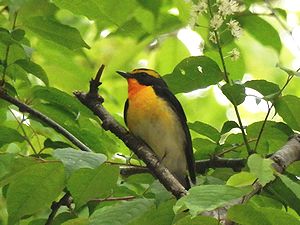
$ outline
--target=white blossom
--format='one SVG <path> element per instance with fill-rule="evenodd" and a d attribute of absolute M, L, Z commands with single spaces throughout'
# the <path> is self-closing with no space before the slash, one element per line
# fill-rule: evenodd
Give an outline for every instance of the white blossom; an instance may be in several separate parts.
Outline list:
<path fill-rule="evenodd" d="M 214 30 L 217 30 L 222 25 L 224 21 L 222 17 L 218 14 L 215 14 L 211 20 L 210 23 L 210 28 Z"/>
<path fill-rule="evenodd" d="M 211 31 L 209 33 L 209 40 L 215 44 L 217 44 L 217 40 L 216 33 Z"/>
<path fill-rule="evenodd" d="M 237 61 L 239 59 L 240 55 L 240 53 L 238 49 L 236 48 L 232 49 L 229 53 L 228 51 L 230 57 L 232 61 Z"/>
<path fill-rule="evenodd" d="M 224 17 L 228 16 L 229 15 L 233 15 L 234 13 L 239 11 L 239 6 L 238 2 L 237 2 L 234 0 L 220 0 L 219 2 L 218 13 Z"/>
<path fill-rule="evenodd" d="M 241 27 L 240 26 L 239 22 L 235 20 L 231 19 L 228 23 L 226 23 L 228 27 L 231 32 L 232 36 L 237 37 L 235 38 L 239 38 L 242 34 L 243 31 Z"/>
<path fill-rule="evenodd" d="M 192 14 L 193 12 L 196 13 L 198 15 L 202 13 L 206 13 L 208 8 L 208 5 L 206 0 L 199 0 L 197 4 L 198 5 L 193 5 L 192 8 Z"/>

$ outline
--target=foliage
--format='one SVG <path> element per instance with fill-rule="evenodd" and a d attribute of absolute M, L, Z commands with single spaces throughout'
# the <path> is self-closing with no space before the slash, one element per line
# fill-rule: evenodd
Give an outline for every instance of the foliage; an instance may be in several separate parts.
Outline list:
<path fill-rule="evenodd" d="M 300 15 L 285 8 L 277 2 L 259 0 L 231 1 L 143 0 L 104 0 L 100 1 L 86 0 L 30 0 L 24 1 L 0 0 L 0 85 L 11 95 L 54 120 L 90 148 L 94 152 L 81 152 L 68 140 L 46 124 L 1 99 L 0 106 L 0 224 L 36 225 L 45 223 L 70 225 L 105 224 L 165 224 L 183 225 L 188 224 L 218 224 L 218 220 L 198 213 L 229 205 L 235 200 L 249 193 L 254 182 L 258 182 L 264 187 L 260 196 L 254 196 L 245 204 L 233 206 L 228 210 L 228 219 L 240 224 L 299 224 L 300 212 L 299 169 L 296 165 L 283 175 L 274 174 L 270 160 L 265 158 L 284 145 L 290 135 L 300 130 L 299 72 L 293 67 L 293 54 L 279 33 L 291 33 L 286 26 L 286 15 Z M 181 102 L 186 112 L 193 139 L 196 160 L 209 159 L 216 157 L 247 159 L 247 166 L 238 172 L 230 169 L 208 169 L 205 174 L 198 174 L 198 186 L 192 187 L 188 195 L 176 201 L 163 187 L 148 174 L 141 174 L 124 177 L 120 175 L 119 165 L 139 165 L 143 163 L 134 158 L 124 144 L 112 134 L 101 129 L 98 118 L 72 96 L 74 90 L 87 90 L 89 81 L 101 63 L 106 64 L 100 92 L 105 100 L 104 106 L 120 121 L 126 94 L 126 84 L 114 71 L 119 70 L 129 71 L 138 67 L 148 67 L 158 70 Z M 62 206 L 50 220 L 52 202 L 59 201 L 68 190 L 74 201 L 68 208 Z M 195 53 L 189 53 L 189 44 L 196 44 Z M 294 39 L 292 43 L 294 49 L 300 48 Z"/>

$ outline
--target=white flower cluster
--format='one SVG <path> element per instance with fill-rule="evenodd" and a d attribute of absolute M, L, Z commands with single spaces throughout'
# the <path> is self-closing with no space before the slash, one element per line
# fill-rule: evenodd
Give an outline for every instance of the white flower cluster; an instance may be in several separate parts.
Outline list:
<path fill-rule="evenodd" d="M 228 51 L 229 54 L 229 58 L 230 57 L 232 61 L 237 61 L 239 59 L 240 55 L 240 53 L 238 49 L 236 48 L 232 49 L 229 53 Z"/>
<path fill-rule="evenodd" d="M 203 13 L 207 13 L 208 6 L 207 1 L 208 0 L 199 0 L 198 3 L 198 4 L 192 6 L 191 11 L 190 20 L 189 25 L 193 28 L 196 24 L 196 22 L 198 18 L 198 16 L 202 14 Z"/>

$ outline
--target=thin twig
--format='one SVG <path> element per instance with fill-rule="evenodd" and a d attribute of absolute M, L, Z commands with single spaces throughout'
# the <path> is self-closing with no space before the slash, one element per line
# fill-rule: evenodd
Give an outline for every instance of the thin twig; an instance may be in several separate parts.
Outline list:
<path fill-rule="evenodd" d="M 272 102 L 271 106 L 268 107 L 268 110 L 264 120 L 258 136 L 254 149 L 254 152 L 258 151 L 257 150 L 258 145 L 263 133 L 263 131 L 267 122 L 267 120 L 273 107 L 274 107 L 274 102 Z M 281 95 L 283 91 L 287 86 L 294 76 L 295 75 L 289 75 L 286 82 L 282 88 L 280 90 L 277 95 L 278 96 L 280 96 Z"/>
<path fill-rule="evenodd" d="M 126 196 L 124 197 L 111 197 L 99 199 L 93 199 L 89 201 L 92 202 L 99 203 L 102 202 L 118 201 L 128 201 L 132 200 L 136 198 L 136 196 Z"/>
<path fill-rule="evenodd" d="M 38 111 L 25 104 L 13 97 L 7 94 L 5 90 L 4 89 L 0 87 L 0 98 L 18 107 L 20 112 L 26 112 L 45 123 L 50 127 L 51 127 L 56 131 L 64 136 L 71 142 L 76 146 L 83 151 L 87 151 L 88 152 L 93 151 L 89 148 L 78 139 L 72 134 L 60 125 L 50 118 L 46 116 Z"/>
<path fill-rule="evenodd" d="M 37 154 L 37 152 L 33 145 L 30 141 L 29 137 L 28 137 L 26 132 L 23 126 L 23 123 L 18 120 L 18 119 L 11 109 L 8 106 L 8 109 L 19 125 L 19 126 L 21 129 L 23 133 L 24 137 L 24 138 L 28 144 L 29 144 L 33 151 L 36 156 Z"/>
<path fill-rule="evenodd" d="M 5 84 L 5 79 L 8 66 L 8 58 L 10 47 L 10 43 L 6 48 L 4 61 L 3 64 L 4 69 L 3 67 L 3 69 L 2 78 L 0 82 L 0 86 L 4 86 Z M 14 30 L 15 29 L 17 17 L 18 13 L 16 12 L 15 12 L 12 26 L 12 30 Z"/>
<path fill-rule="evenodd" d="M 227 70 L 226 65 L 223 54 L 219 36 L 218 32 L 214 30 L 213 32 L 214 32 L 216 38 L 217 46 L 220 57 L 222 64 L 224 75 L 225 81 L 230 85 L 232 85 L 232 81 L 229 78 Z M 246 133 L 245 132 L 244 127 L 242 123 L 241 117 L 236 104 L 234 103 L 232 103 L 234 107 L 235 113 L 237 117 L 240 130 L 241 130 L 243 138 L 247 151 L 249 155 L 252 154 L 252 151 L 248 142 Z M 208 0 L 208 7 L 211 19 L 213 16 L 213 14 L 211 9 L 210 0 Z"/>

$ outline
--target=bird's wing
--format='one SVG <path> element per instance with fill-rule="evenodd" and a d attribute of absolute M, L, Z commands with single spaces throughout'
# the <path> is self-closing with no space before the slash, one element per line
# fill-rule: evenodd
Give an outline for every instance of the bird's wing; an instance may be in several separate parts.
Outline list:
<path fill-rule="evenodd" d="M 179 118 L 182 126 L 183 127 L 186 138 L 185 154 L 186 156 L 189 174 L 191 180 L 195 185 L 196 181 L 195 166 L 195 162 L 192 145 L 191 137 L 188 126 L 187 125 L 187 120 L 183 109 L 180 103 L 177 99 L 169 89 L 165 87 L 161 87 L 153 86 L 153 88 L 156 94 L 164 99 L 168 102 Z"/>
<path fill-rule="evenodd" d="M 123 115 L 126 126 L 127 124 L 127 113 L 129 105 L 129 103 L 128 98 L 125 103 L 124 108 Z"/>

